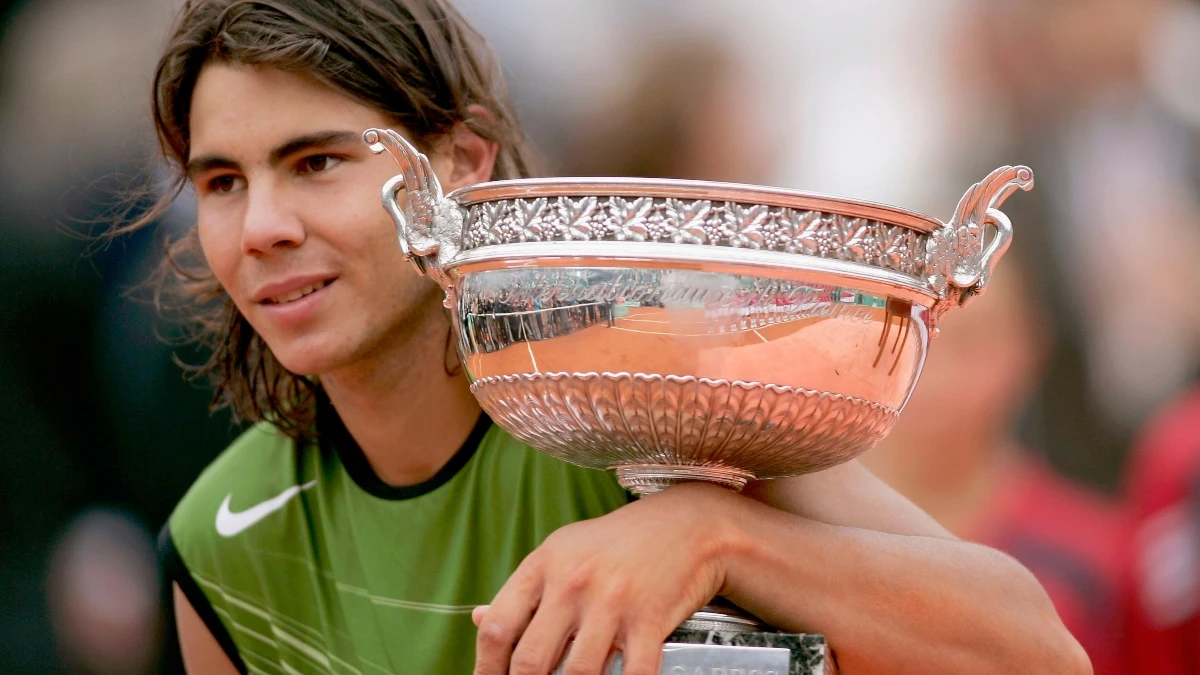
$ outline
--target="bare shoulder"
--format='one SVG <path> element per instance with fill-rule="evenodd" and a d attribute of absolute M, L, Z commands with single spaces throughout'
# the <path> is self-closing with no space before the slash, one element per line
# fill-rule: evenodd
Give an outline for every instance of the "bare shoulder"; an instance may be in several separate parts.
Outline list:
<path fill-rule="evenodd" d="M 230 660 L 178 585 L 173 583 L 173 593 L 177 626 L 182 654 L 186 668 L 189 673 L 202 673 L 214 675 L 238 675 L 238 670 Z"/>

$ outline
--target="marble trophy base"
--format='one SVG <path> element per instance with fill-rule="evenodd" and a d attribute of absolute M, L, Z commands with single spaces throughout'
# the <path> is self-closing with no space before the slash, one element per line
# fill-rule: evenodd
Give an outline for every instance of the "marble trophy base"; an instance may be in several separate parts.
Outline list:
<path fill-rule="evenodd" d="M 837 675 L 829 656 L 824 636 L 816 634 L 794 634 L 767 632 L 733 632 L 679 628 L 669 637 L 664 649 L 664 664 L 660 675 L 767 675 L 772 672 L 778 675 Z M 768 661 L 756 655 L 775 650 L 787 650 L 786 665 L 780 670 L 775 665 L 779 661 Z M 679 658 L 668 663 L 668 653 L 673 648 L 680 651 Z M 698 659 L 681 651 L 687 648 L 701 648 L 693 654 L 704 658 Z M 723 657 L 723 650 L 728 650 L 729 657 Z"/>
<path fill-rule="evenodd" d="M 660 675 L 836 675 L 837 671 L 823 636 L 816 634 L 793 634 L 772 632 L 762 624 L 726 606 L 707 606 L 686 621 L 670 635 L 663 647 L 663 657 Z M 607 665 L 603 675 L 623 675 L 622 656 L 617 653 Z M 554 675 L 562 675 L 561 664 Z"/>
<path fill-rule="evenodd" d="M 837 671 L 829 657 L 823 636 L 812 634 L 797 634 L 695 630 L 681 628 L 675 631 L 664 645 L 660 675 L 836 675 Z M 621 675 L 623 671 L 621 655 L 617 653 L 610 662 L 603 675 Z M 562 675 L 563 669 L 561 664 L 553 675 Z"/>

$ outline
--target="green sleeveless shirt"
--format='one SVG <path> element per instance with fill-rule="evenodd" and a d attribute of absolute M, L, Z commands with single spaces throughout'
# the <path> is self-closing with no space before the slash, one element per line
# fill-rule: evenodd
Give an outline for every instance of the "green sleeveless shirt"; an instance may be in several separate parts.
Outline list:
<path fill-rule="evenodd" d="M 318 422 L 320 442 L 296 442 L 263 423 L 242 434 L 199 478 L 174 511 L 162 538 L 167 574 L 183 591 L 241 673 L 314 673 L 458 675 L 472 671 L 476 630 L 469 616 L 473 607 L 489 603 L 518 564 L 554 530 L 569 523 L 602 515 L 628 503 L 629 498 L 609 473 L 574 467 L 534 451 L 482 417 L 462 449 L 429 482 L 396 488 L 382 483 L 328 404 Z"/>

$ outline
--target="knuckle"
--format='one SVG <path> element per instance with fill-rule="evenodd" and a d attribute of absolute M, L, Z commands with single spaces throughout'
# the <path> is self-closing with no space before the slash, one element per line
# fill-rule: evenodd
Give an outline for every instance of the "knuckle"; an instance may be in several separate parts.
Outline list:
<path fill-rule="evenodd" d="M 571 566 L 565 570 L 561 578 L 561 591 L 569 596 L 578 594 L 585 590 L 591 585 L 593 577 L 593 570 L 590 564 L 583 563 L 579 563 Z"/>
<path fill-rule="evenodd" d="M 477 641 L 480 647 L 484 649 L 491 650 L 508 646 L 511 644 L 511 634 L 507 626 L 499 620 L 491 619 L 485 617 L 478 629 Z"/>
<path fill-rule="evenodd" d="M 633 581 L 626 576 L 615 575 L 607 580 L 602 598 L 606 601 L 613 604 L 618 604 L 622 606 L 630 606 L 629 600 L 633 590 Z"/>

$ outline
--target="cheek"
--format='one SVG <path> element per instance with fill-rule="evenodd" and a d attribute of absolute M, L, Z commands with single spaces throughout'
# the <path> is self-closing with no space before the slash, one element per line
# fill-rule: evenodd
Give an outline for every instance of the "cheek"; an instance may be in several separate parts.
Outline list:
<path fill-rule="evenodd" d="M 359 269 L 365 277 L 378 279 L 394 277 L 393 268 L 409 266 L 403 257 L 394 223 L 380 203 L 378 189 L 364 189 L 364 186 L 374 188 L 374 181 L 364 180 L 357 184 L 348 185 L 343 189 L 312 205 L 314 210 L 321 209 L 325 215 L 321 220 L 330 223 L 338 223 L 334 231 L 330 231 L 326 234 L 348 257 L 362 262 Z"/>
<path fill-rule="evenodd" d="M 390 304 L 408 296 L 409 292 L 418 284 L 419 275 L 410 262 L 405 260 L 392 221 L 386 216 L 382 221 L 376 218 L 371 219 L 369 232 L 364 234 L 361 240 L 366 246 L 362 253 L 363 259 L 371 261 L 364 266 L 370 273 L 369 281 L 378 293 L 374 295 L 380 303 Z"/>
<path fill-rule="evenodd" d="M 237 290 L 233 282 L 240 255 L 240 237 L 237 229 L 228 225 L 224 219 L 214 217 L 201 211 L 196 225 L 200 242 L 206 261 L 218 280 L 236 301 Z"/>

